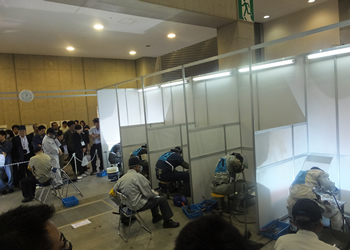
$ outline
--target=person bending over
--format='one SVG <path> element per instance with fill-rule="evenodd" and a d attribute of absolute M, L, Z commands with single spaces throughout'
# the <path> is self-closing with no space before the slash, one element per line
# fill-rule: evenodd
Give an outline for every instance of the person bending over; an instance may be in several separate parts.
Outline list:
<path fill-rule="evenodd" d="M 189 171 L 179 171 L 181 172 L 175 170 L 176 167 L 181 166 L 186 169 L 189 169 L 189 164 L 183 159 L 182 154 L 182 149 L 179 147 L 175 147 L 175 148 L 161 155 L 156 164 L 156 175 L 157 179 L 163 182 L 183 181 L 184 187 L 184 194 L 189 197 L 190 193 L 190 186 L 189 184 L 190 180 Z"/>
<path fill-rule="evenodd" d="M 158 193 L 152 190 L 150 183 L 142 174 L 140 174 L 142 166 L 140 161 L 137 157 L 133 157 L 129 159 L 129 165 L 130 169 L 124 176 L 119 179 L 111 191 L 111 196 L 118 197 L 115 195 L 118 191 L 127 197 L 127 201 L 124 202 L 126 206 L 134 211 L 140 212 L 146 210 L 151 209 L 153 219 L 152 222 L 156 223 L 163 219 L 163 228 L 175 228 L 180 226 L 180 223 L 176 222 L 172 220 L 173 213 L 170 207 L 166 198 L 158 195 Z M 118 206 L 122 205 L 120 200 L 116 199 L 111 199 L 116 202 Z M 159 213 L 159 207 L 161 211 L 161 216 Z"/>
<path fill-rule="evenodd" d="M 278 238 L 274 247 L 277 250 L 292 250 L 296 249 L 301 250 L 317 249 L 328 250 L 332 250 L 337 249 L 332 246 L 323 242 L 318 239 L 317 233 L 321 232 L 323 227 L 322 220 L 322 214 L 323 210 L 314 200 L 306 199 L 299 199 L 294 205 L 292 209 L 293 223 L 300 230 L 295 234 L 291 234 L 282 236 Z"/>
<path fill-rule="evenodd" d="M 58 229 L 51 220 L 55 213 L 54 207 L 49 205 L 41 204 L 42 205 L 30 206 L 20 206 L 10 210 L 0 215 L 0 249 L 19 250 L 72 250 L 72 245 Z"/>
<path fill-rule="evenodd" d="M 221 217 L 216 215 L 209 215 L 193 221 L 189 222 L 180 232 L 175 242 L 175 246 L 174 250 L 191 250 L 195 249 L 218 250 L 249 250 L 248 243 L 246 239 L 240 234 L 239 230 L 230 224 L 225 220 Z"/>
<path fill-rule="evenodd" d="M 322 202 L 321 198 L 312 191 L 313 187 L 320 188 L 326 191 L 337 192 L 338 190 L 335 186 L 334 182 L 329 179 L 329 174 L 325 172 L 321 169 L 317 167 L 313 167 L 307 171 L 300 171 L 297 175 L 294 181 L 289 189 L 290 194 L 287 200 L 287 207 L 290 218 L 292 209 L 292 208 L 298 199 L 307 198 L 316 201 L 319 206 L 324 210 L 323 216 L 330 219 L 331 223 L 333 229 L 337 230 L 341 230 L 343 222 L 341 213 L 337 209 L 333 209 L 331 205 L 328 201 Z"/>

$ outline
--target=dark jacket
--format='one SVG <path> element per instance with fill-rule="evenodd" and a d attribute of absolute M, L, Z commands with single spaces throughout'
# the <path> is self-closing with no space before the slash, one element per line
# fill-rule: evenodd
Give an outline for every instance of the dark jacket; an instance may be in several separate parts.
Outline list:
<path fill-rule="evenodd" d="M 14 162 L 20 162 L 24 161 L 24 152 L 21 141 L 20 136 L 17 136 L 12 139 L 13 148 L 12 146 L 13 156 L 14 158 L 11 160 Z M 32 142 L 31 138 L 27 136 L 28 143 L 30 152 L 30 156 L 33 156 L 33 149 Z"/>
<path fill-rule="evenodd" d="M 12 162 L 12 158 L 11 154 L 12 150 L 12 146 L 13 146 L 11 141 L 9 141 L 5 140 L 2 144 L 0 141 L 0 154 L 4 153 L 3 152 L 7 154 L 5 158 L 5 165 L 7 164 L 11 164 Z"/>
<path fill-rule="evenodd" d="M 70 129 L 69 131 L 68 129 L 64 134 L 64 138 L 66 142 L 67 146 L 69 152 L 75 152 L 75 148 L 72 137 L 74 136 L 72 135 L 76 133 L 71 133 Z"/>
<path fill-rule="evenodd" d="M 79 135 L 76 131 L 72 136 L 72 138 L 74 145 L 76 156 L 79 158 L 82 158 L 83 154 L 83 148 L 86 148 L 87 146 L 84 141 L 81 135 Z M 85 145 L 84 146 L 82 145 L 82 141 Z"/>

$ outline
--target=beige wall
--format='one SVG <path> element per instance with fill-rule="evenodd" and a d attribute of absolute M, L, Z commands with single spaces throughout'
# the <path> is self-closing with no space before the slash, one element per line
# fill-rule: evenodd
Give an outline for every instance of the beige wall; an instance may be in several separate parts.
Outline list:
<path fill-rule="evenodd" d="M 273 20 L 264 24 L 264 42 L 270 41 L 317 28 L 339 22 L 338 1 L 336 0 L 331 0 L 329 1 L 290 15 Z M 304 53 L 317 50 L 331 47 L 331 46 L 340 44 L 340 39 L 339 28 L 325 32 L 305 37 L 265 48 L 265 61 Z"/>
<path fill-rule="evenodd" d="M 135 61 L 127 60 L 80 58 L 46 56 L 0 54 L 0 92 L 15 92 L 27 89 L 34 91 L 78 90 L 85 89 L 94 89 L 136 78 Z M 31 102 L 25 103 L 19 100 L 1 100 L 0 117 L 0 125 L 6 125 L 9 127 L 14 124 L 31 124 L 36 123 L 49 125 L 49 121 L 75 119 L 84 120 L 91 125 L 91 121 L 97 114 L 97 98 L 95 97 L 71 97 L 63 98 L 35 99 Z M 35 94 L 36 97 L 43 96 L 51 96 L 75 94 L 95 94 L 96 92 L 66 92 L 62 93 Z M 123 87 L 136 87 L 136 83 L 131 83 Z M 0 97 L 15 97 L 15 95 L 0 95 Z"/>

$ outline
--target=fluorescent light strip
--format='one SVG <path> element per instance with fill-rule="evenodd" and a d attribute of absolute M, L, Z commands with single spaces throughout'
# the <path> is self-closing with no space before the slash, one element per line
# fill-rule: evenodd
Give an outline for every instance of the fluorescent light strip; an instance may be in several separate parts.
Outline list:
<path fill-rule="evenodd" d="M 144 89 L 145 93 L 147 91 L 154 90 L 159 88 L 157 85 L 156 87 L 152 87 L 146 88 Z M 142 92 L 142 89 L 139 89 L 138 92 Z"/>
<path fill-rule="evenodd" d="M 296 61 L 294 60 L 286 60 L 277 62 L 274 63 L 264 64 L 252 67 L 252 71 L 263 69 L 275 67 L 287 65 L 292 64 Z M 237 70 L 242 73 L 245 72 L 249 72 L 249 67 L 245 68 L 244 68 Z"/>
<path fill-rule="evenodd" d="M 177 82 L 173 82 L 162 84 L 161 86 L 162 88 L 167 87 L 179 85 L 182 85 L 183 83 L 183 81 L 175 81 Z M 186 81 L 185 82 L 186 84 Z"/>
<path fill-rule="evenodd" d="M 231 75 L 231 72 L 222 72 L 224 73 L 219 73 L 215 74 L 207 75 L 193 78 L 193 81 L 197 81 L 209 79 L 222 77 Z"/>
<path fill-rule="evenodd" d="M 350 51 L 350 46 L 349 48 L 337 49 L 329 51 L 322 52 L 309 55 L 308 54 L 308 59 L 315 59 L 325 57 L 336 55 L 347 53 L 349 53 Z"/>

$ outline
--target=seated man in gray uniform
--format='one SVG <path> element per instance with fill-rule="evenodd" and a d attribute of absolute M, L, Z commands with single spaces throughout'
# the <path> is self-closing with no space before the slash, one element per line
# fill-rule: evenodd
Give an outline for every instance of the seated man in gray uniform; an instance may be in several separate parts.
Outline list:
<path fill-rule="evenodd" d="M 317 249 L 327 250 L 338 249 L 319 240 L 317 234 L 320 233 L 323 227 L 322 221 L 322 217 L 323 209 L 314 201 L 310 199 L 298 199 L 292 208 L 293 224 L 300 229 L 296 234 L 292 234 L 286 235 L 279 237 L 274 247 L 277 250 L 292 250 L 296 249 L 300 250 Z"/>
<path fill-rule="evenodd" d="M 125 205 L 129 208 L 135 211 L 139 212 L 151 209 L 153 219 L 152 222 L 156 223 L 163 219 L 163 228 L 174 228 L 179 227 L 180 223 L 171 220 L 173 213 L 170 207 L 166 198 L 161 196 L 156 192 L 151 189 L 150 182 L 141 174 L 142 168 L 140 160 L 136 157 L 129 158 L 129 165 L 130 169 L 124 176 L 119 179 L 109 194 L 112 196 L 112 200 L 119 206 L 122 206 L 121 202 L 115 194 L 119 192 L 127 197 L 127 201 L 125 201 Z M 161 216 L 159 213 L 159 207 L 161 211 Z"/>

